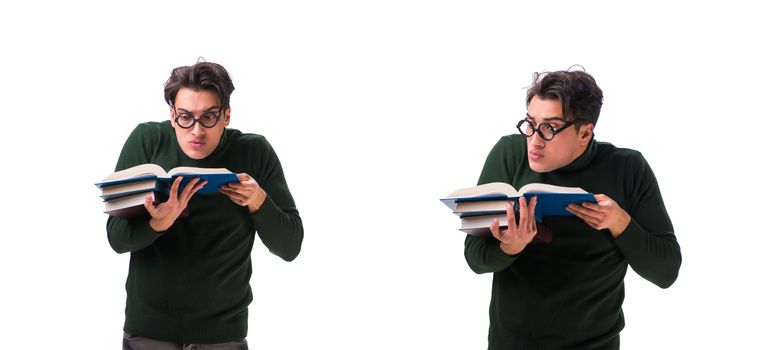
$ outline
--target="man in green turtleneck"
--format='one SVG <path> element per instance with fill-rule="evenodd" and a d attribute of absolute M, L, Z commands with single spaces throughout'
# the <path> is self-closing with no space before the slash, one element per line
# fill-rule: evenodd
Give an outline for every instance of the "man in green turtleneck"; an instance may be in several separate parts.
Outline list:
<path fill-rule="evenodd" d="M 624 295 L 624 277 L 629 266 L 642 277 L 662 288 L 667 288 L 676 280 L 681 261 L 681 253 L 654 174 L 642 155 L 634 150 L 618 148 L 608 143 L 595 141 L 593 132 L 602 106 L 603 94 L 592 76 L 582 71 L 558 71 L 536 75 L 527 95 L 527 114 L 517 125 L 520 134 L 503 136 L 490 152 L 477 184 L 505 182 L 517 188 L 532 182 L 582 188 L 594 194 L 598 203 L 571 204 L 567 209 L 575 216 L 563 217 L 546 217 L 538 224 L 534 218 L 535 198 L 528 202 L 521 198 L 517 215 L 511 205 L 507 205 L 508 227 L 499 227 L 498 221 L 491 224 L 492 238 L 466 236 L 465 257 L 471 269 L 477 273 L 494 273 L 490 309 L 489 349 L 619 349 L 619 333 L 624 326 L 622 307 Z M 550 230 L 553 238 L 549 243 L 531 242 L 541 230 Z"/>
<path fill-rule="evenodd" d="M 123 349 L 246 349 L 248 306 L 252 299 L 250 280 L 252 270 L 250 256 L 256 235 L 274 254 L 287 261 L 295 259 L 300 250 L 303 238 L 302 222 L 286 182 L 280 162 L 274 150 L 263 136 L 226 128 L 230 121 L 230 96 L 235 87 L 223 66 L 201 61 L 195 65 L 175 68 L 165 85 L 165 99 L 170 107 L 170 118 L 164 122 L 150 122 L 139 124 L 126 141 L 117 163 L 116 171 L 145 163 L 154 163 L 168 169 L 178 166 L 226 168 L 236 173 L 240 182 L 222 186 L 219 193 L 195 194 L 205 184 L 194 180 L 182 187 L 179 178 L 172 184 L 169 201 L 153 205 L 150 195 L 144 204 L 150 215 L 132 219 L 109 217 L 107 227 L 109 243 L 117 253 L 131 252 L 131 257 L 126 286 L 127 297 L 125 315 Z"/>

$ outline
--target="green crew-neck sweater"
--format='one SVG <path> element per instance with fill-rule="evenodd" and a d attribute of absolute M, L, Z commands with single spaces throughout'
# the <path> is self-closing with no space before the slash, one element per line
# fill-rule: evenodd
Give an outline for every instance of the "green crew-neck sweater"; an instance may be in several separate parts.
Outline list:
<path fill-rule="evenodd" d="M 501 251 L 498 240 L 467 236 L 465 243 L 465 257 L 471 269 L 477 273 L 494 273 L 490 309 L 489 349 L 597 349 L 618 347 L 618 334 L 625 325 L 621 306 L 624 298 L 624 277 L 629 266 L 642 277 L 663 288 L 669 287 L 676 279 L 681 261 L 680 250 L 654 174 L 640 152 L 592 140 L 583 154 L 567 166 L 548 173 L 535 173 L 528 165 L 525 136 L 511 135 L 501 138 L 489 154 L 478 183 L 505 182 L 517 188 L 529 183 L 538 182 L 571 187 L 579 187 L 596 194 L 605 194 L 617 202 L 633 218 L 624 232 L 618 239 L 612 238 L 609 231 L 593 229 L 576 216 L 543 218 L 543 224 L 553 231 L 551 243 L 531 243 L 518 255 L 510 256 Z"/>
<path fill-rule="evenodd" d="M 149 338 L 177 343 L 218 343 L 244 339 L 247 334 L 247 307 L 253 298 L 249 283 L 252 271 L 250 255 L 257 234 L 271 252 L 287 261 L 293 260 L 299 253 L 303 237 L 302 222 L 287 186 L 279 159 L 264 136 L 243 133 L 234 129 L 225 129 L 219 144 L 212 154 L 201 160 L 189 158 L 180 148 L 170 121 L 160 123 L 150 122 L 138 125 L 126 141 L 115 169 L 120 170 L 143 163 L 155 163 L 167 170 L 177 166 L 226 168 L 236 173 L 245 172 L 255 179 L 269 196 L 255 214 L 249 213 L 247 207 L 239 206 L 222 193 L 195 194 L 188 204 L 189 215 L 178 219 L 166 232 L 158 233 L 149 228 L 149 216 L 134 219 L 108 218 L 107 231 L 110 245 L 118 253 L 131 252 L 126 288 L 127 295 L 124 331 Z"/>

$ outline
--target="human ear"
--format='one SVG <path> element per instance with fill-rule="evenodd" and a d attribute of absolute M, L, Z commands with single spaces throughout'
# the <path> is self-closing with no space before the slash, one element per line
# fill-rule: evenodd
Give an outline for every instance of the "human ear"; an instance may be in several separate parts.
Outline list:
<path fill-rule="evenodd" d="M 225 127 L 229 126 L 230 118 L 231 107 L 227 107 L 227 108 L 224 113 L 223 121 L 222 121 Z"/>
<path fill-rule="evenodd" d="M 590 123 L 582 126 L 579 131 L 579 139 L 581 143 L 585 144 L 589 142 L 592 138 L 593 136 L 593 132 L 594 124 Z"/>

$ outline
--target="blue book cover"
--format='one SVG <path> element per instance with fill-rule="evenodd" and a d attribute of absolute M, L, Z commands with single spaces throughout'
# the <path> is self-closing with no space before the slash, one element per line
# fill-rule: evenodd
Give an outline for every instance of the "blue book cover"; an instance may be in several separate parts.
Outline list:
<path fill-rule="evenodd" d="M 496 182 L 457 190 L 440 200 L 457 215 L 461 217 L 466 217 L 502 213 L 506 211 L 506 202 L 511 201 L 516 211 L 519 210 L 518 198 L 524 195 L 529 203 L 532 196 L 537 196 L 535 215 L 539 221 L 546 216 L 568 216 L 573 215 L 565 209 L 569 203 L 596 202 L 594 195 L 580 188 L 556 186 L 547 184 L 533 183 L 524 186 L 519 190 L 506 183 Z"/>
<path fill-rule="evenodd" d="M 235 173 L 230 172 L 228 173 L 204 174 L 182 174 L 174 175 L 170 178 L 164 179 L 163 178 L 159 179 L 169 191 L 173 181 L 178 177 L 183 177 L 179 188 L 182 188 L 194 178 L 199 177 L 201 182 L 204 180 L 208 182 L 196 193 L 218 193 L 221 186 L 230 183 L 235 183 L 240 182 Z"/>
<path fill-rule="evenodd" d="M 128 196 L 128 192 L 141 193 L 135 191 L 146 190 L 151 190 L 168 192 L 174 180 L 178 177 L 182 177 L 182 187 L 196 177 L 207 181 L 206 185 L 197 193 L 219 193 L 219 187 L 225 184 L 239 182 L 237 175 L 225 168 L 212 168 L 178 167 L 172 169 L 167 172 L 157 164 L 142 164 L 130 168 L 115 172 L 96 184 L 96 187 L 102 190 L 104 196 L 110 196 L 114 197 L 121 194 Z M 136 188 L 131 188 L 132 184 L 137 184 Z M 153 179 L 157 183 L 151 184 Z M 124 190 L 119 186 L 126 186 Z M 138 185 L 140 182 L 147 185 Z"/>
<path fill-rule="evenodd" d="M 576 193 L 556 193 L 534 192 L 529 192 L 524 195 L 529 203 L 533 196 L 537 196 L 537 202 L 535 210 L 535 216 L 540 219 L 546 216 L 569 216 L 574 214 L 567 211 L 566 208 L 569 204 L 574 203 L 578 204 L 586 202 L 596 203 L 596 199 L 592 193 L 584 193 L 580 194 Z"/>

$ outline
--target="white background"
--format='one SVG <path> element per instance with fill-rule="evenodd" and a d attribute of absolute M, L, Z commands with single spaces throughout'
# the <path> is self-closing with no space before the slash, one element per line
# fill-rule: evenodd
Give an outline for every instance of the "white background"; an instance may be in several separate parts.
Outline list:
<path fill-rule="evenodd" d="M 115 254 L 107 244 L 103 208 L 93 184 L 111 172 L 125 138 L 137 123 L 169 117 L 161 90 L 172 68 L 195 63 L 199 55 L 226 66 L 235 82 L 231 128 L 266 135 L 281 158 L 290 188 L 303 218 L 306 237 L 298 260 L 285 263 L 258 244 L 253 250 L 253 289 L 248 340 L 253 349 L 333 348 L 338 349 L 483 349 L 486 345 L 491 276 L 471 273 L 463 258 L 463 235 L 455 229 L 459 221 L 437 200 L 454 189 L 474 185 L 488 151 L 500 136 L 515 132 L 514 124 L 525 111 L 524 94 L 533 72 L 583 65 L 605 91 L 605 101 L 595 138 L 642 151 L 656 173 L 682 249 L 683 263 L 677 283 L 663 291 L 630 271 L 626 279 L 625 330 L 621 333 L 623 349 L 750 348 L 765 346 L 766 304 L 764 197 L 760 167 L 765 164 L 766 93 L 765 12 L 739 1 L 683 4 L 644 2 L 634 6 L 500 1 L 281 1 L 239 5 L 222 2 L 123 2 L 27 2 L 23 5 L 0 5 L 0 87 L 3 202 L 0 223 L 0 337 L 4 348 L 32 341 L 30 348 L 75 348 L 84 338 L 89 349 L 120 348 L 128 256 Z"/>

